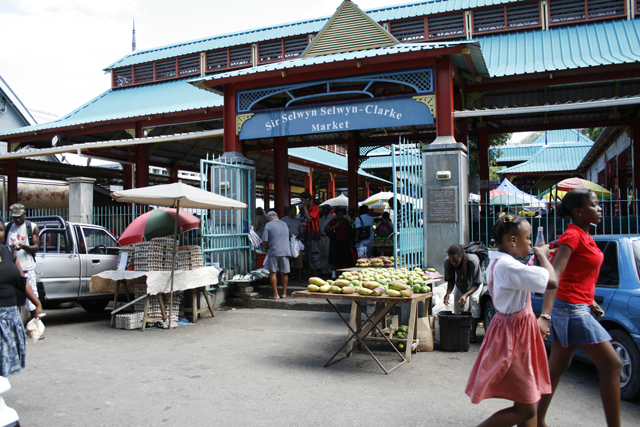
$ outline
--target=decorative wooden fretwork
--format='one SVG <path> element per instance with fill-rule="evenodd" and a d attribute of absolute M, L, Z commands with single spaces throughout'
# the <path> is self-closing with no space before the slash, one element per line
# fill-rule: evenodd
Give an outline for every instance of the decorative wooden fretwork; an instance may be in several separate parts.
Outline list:
<path fill-rule="evenodd" d="M 418 102 L 425 103 L 423 104 L 427 105 L 433 117 L 436 118 L 436 102 L 435 95 L 422 95 L 418 96 L 414 96 L 413 99 L 414 99 Z"/>
<path fill-rule="evenodd" d="M 254 116 L 254 113 L 248 113 L 246 114 L 240 114 L 236 115 L 236 135 L 239 135 L 243 124 L 252 117 Z"/>

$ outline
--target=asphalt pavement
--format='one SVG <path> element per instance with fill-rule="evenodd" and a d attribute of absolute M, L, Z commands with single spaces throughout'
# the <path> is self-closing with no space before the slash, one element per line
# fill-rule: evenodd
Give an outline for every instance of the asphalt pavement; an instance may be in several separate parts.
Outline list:
<path fill-rule="evenodd" d="M 109 311 L 91 315 L 80 308 L 59 310 L 47 310 L 45 340 L 27 344 L 27 368 L 10 379 L 13 388 L 3 395 L 7 404 L 17 410 L 23 427 L 82 426 L 182 426 L 186 425 L 245 426 L 473 426 L 497 410 L 510 405 L 508 401 L 491 399 L 474 406 L 463 391 L 480 344 L 472 344 L 469 352 L 423 352 L 414 354 L 411 362 L 386 375 L 364 351 L 326 368 L 324 364 L 342 344 L 346 335 L 346 327 L 334 313 L 265 309 L 217 309 L 215 318 L 202 317 L 196 325 L 182 326 L 174 330 L 117 330 L 109 326 Z M 551 426 L 601 426 L 605 424 L 599 396 L 597 371 L 593 366 L 575 361 L 560 384 L 549 413 L 548 422 Z M 640 402 L 622 401 L 622 425 L 635 426 L 640 425 Z M 386 347 L 379 346 L 376 353 L 385 365 L 393 366 L 400 359 Z"/>

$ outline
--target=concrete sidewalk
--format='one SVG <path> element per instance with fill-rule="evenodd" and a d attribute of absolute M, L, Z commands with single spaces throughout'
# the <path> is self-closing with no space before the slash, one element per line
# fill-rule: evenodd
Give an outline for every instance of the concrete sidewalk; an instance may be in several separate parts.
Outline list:
<path fill-rule="evenodd" d="M 222 426 L 369 426 L 392 425 L 427 426 L 473 426 L 498 409 L 511 405 L 508 401 L 490 400 L 474 406 L 464 392 L 467 378 L 480 345 L 474 343 L 468 353 L 427 352 L 415 354 L 411 361 L 387 376 L 367 354 L 362 352 L 324 369 L 324 364 L 340 346 L 346 336 L 346 328 L 335 313 L 263 309 L 216 310 L 216 318 L 202 317 L 197 325 L 183 326 L 173 330 L 126 331 L 109 328 L 109 311 L 93 315 L 74 307 L 67 310 L 49 310 L 46 319 L 46 340 L 27 344 L 27 368 L 11 379 L 12 389 L 3 395 L 7 404 L 17 410 L 22 425 L 30 427 L 85 426 L 217 425 Z M 598 378 L 594 367 L 578 362 L 565 375 L 550 410 L 549 424 L 555 426 L 603 426 L 604 418 L 598 393 Z M 640 414 L 639 403 L 622 402 L 623 425 L 637 425 Z M 393 365 L 399 358 L 387 349 L 381 347 L 377 353 L 385 364 Z"/>

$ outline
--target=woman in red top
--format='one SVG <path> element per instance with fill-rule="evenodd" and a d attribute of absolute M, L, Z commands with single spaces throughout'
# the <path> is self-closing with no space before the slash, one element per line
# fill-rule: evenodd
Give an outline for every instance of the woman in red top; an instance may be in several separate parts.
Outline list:
<path fill-rule="evenodd" d="M 604 313 L 594 299 L 596 283 L 604 257 L 589 233 L 590 225 L 602 222 L 601 208 L 596 195 L 593 191 L 581 189 L 568 192 L 557 209 L 558 215 L 571 217 L 572 222 L 558 241 L 558 249 L 553 263 L 559 283 L 557 289 L 548 288 L 544 295 L 542 311 L 538 322 L 542 330 L 548 327 L 549 339 L 552 343 L 549 365 L 552 387 L 554 392 L 562 375 L 570 365 L 578 344 L 597 366 L 601 374 L 600 383 L 600 392 L 608 426 L 620 426 L 620 375 L 622 364 L 610 342 L 611 337 L 594 316 L 601 317 Z M 538 406 L 538 426 L 546 426 L 545 417 L 554 393 L 548 395 L 543 395 Z"/>

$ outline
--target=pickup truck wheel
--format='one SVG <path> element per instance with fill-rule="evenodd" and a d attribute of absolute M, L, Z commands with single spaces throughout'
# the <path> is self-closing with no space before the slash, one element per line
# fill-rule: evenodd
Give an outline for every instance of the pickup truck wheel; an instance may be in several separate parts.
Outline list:
<path fill-rule="evenodd" d="M 622 369 L 620 377 L 621 395 L 621 399 L 630 400 L 640 397 L 640 351 L 635 343 L 627 333 L 621 330 L 615 330 L 608 331 L 612 338 L 611 342 L 617 354 L 622 362 Z"/>
<path fill-rule="evenodd" d="M 485 332 L 488 330 L 489 326 L 490 323 L 495 314 L 495 310 L 491 299 L 488 299 L 485 303 L 483 309 L 483 320 Z"/>
<path fill-rule="evenodd" d="M 94 300 L 90 301 L 81 301 L 80 304 L 82 308 L 89 312 L 99 312 L 105 309 L 108 304 L 109 304 L 109 300 Z"/>

